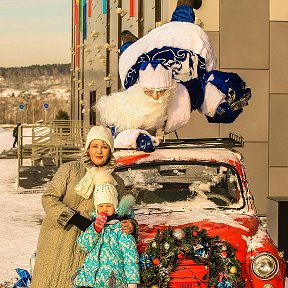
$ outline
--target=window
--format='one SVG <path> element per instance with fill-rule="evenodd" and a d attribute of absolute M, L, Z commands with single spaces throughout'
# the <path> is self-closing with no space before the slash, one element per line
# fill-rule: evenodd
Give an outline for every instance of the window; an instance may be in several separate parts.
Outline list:
<path fill-rule="evenodd" d="M 186 164 L 172 165 L 163 164 L 161 165 L 154 165 L 131 168 L 117 172 L 124 181 L 127 190 L 130 190 L 136 197 L 137 204 L 142 205 L 169 203 L 180 203 L 185 206 L 187 205 L 190 207 L 194 205 L 201 206 L 208 208 L 224 207 L 231 208 L 240 208 L 244 203 L 241 192 L 240 184 L 238 180 L 237 173 L 233 168 L 222 165 L 211 166 L 207 165 Z"/>

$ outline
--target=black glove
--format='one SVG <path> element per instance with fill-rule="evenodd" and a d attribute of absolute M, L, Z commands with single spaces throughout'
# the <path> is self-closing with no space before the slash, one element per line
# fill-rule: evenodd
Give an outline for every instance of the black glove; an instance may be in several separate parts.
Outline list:
<path fill-rule="evenodd" d="M 80 229 L 82 231 L 84 231 L 94 222 L 89 219 L 83 216 L 76 212 L 69 221 L 70 224 L 74 225 Z"/>

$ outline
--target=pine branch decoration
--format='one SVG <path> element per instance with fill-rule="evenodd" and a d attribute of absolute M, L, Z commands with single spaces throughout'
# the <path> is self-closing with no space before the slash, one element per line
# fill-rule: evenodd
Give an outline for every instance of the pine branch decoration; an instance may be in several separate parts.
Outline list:
<path fill-rule="evenodd" d="M 200 263 L 209 266 L 209 275 L 204 275 L 206 279 L 209 277 L 208 287 L 226 287 L 224 284 L 228 282 L 231 288 L 241 288 L 245 287 L 245 282 L 242 278 L 241 273 L 241 265 L 235 255 L 236 249 L 228 241 L 221 240 L 219 236 L 208 236 L 206 230 L 193 225 L 179 229 L 174 229 L 170 226 L 162 231 L 158 230 L 154 238 L 143 253 L 140 256 L 140 265 L 141 287 L 168 287 L 170 280 L 170 272 L 176 271 L 180 258 L 190 259 L 197 263 Z"/>

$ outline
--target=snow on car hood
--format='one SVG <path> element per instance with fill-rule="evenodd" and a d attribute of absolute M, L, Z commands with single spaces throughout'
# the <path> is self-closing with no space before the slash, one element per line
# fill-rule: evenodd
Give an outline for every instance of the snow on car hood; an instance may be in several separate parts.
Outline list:
<path fill-rule="evenodd" d="M 158 210 L 159 211 L 147 209 L 140 209 L 136 211 L 136 219 L 139 225 L 139 243 L 149 243 L 155 235 L 158 229 L 162 230 L 163 229 L 172 226 L 175 228 L 181 228 L 188 226 L 196 225 L 201 229 L 206 229 L 209 236 L 220 236 L 220 238 L 229 242 L 237 249 L 236 256 L 241 262 L 245 261 L 246 254 L 248 247 L 255 244 L 251 244 L 251 240 L 256 233 L 258 233 L 259 223 L 258 219 L 252 215 L 241 214 L 236 211 L 232 212 L 225 211 L 218 209 L 215 210 L 193 209 L 193 211 L 180 211 Z M 257 242 L 262 242 L 258 239 L 257 237 Z"/>

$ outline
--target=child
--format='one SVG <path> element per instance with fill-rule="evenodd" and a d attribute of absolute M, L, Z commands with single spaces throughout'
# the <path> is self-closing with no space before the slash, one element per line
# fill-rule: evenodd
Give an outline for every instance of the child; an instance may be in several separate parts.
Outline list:
<path fill-rule="evenodd" d="M 136 288 L 140 280 L 138 262 L 139 262 L 135 239 L 130 235 L 121 231 L 120 222 L 131 209 L 135 202 L 134 196 L 130 195 L 124 196 L 121 200 L 118 207 L 118 194 L 114 184 L 115 180 L 108 172 L 104 171 L 95 175 L 94 180 L 95 187 L 94 192 L 94 202 L 97 215 L 95 221 L 86 231 L 81 234 L 77 240 L 78 246 L 87 253 L 83 264 L 72 277 L 72 281 L 75 287 L 108 288 Z M 117 215 L 115 212 L 117 208 Z"/>

